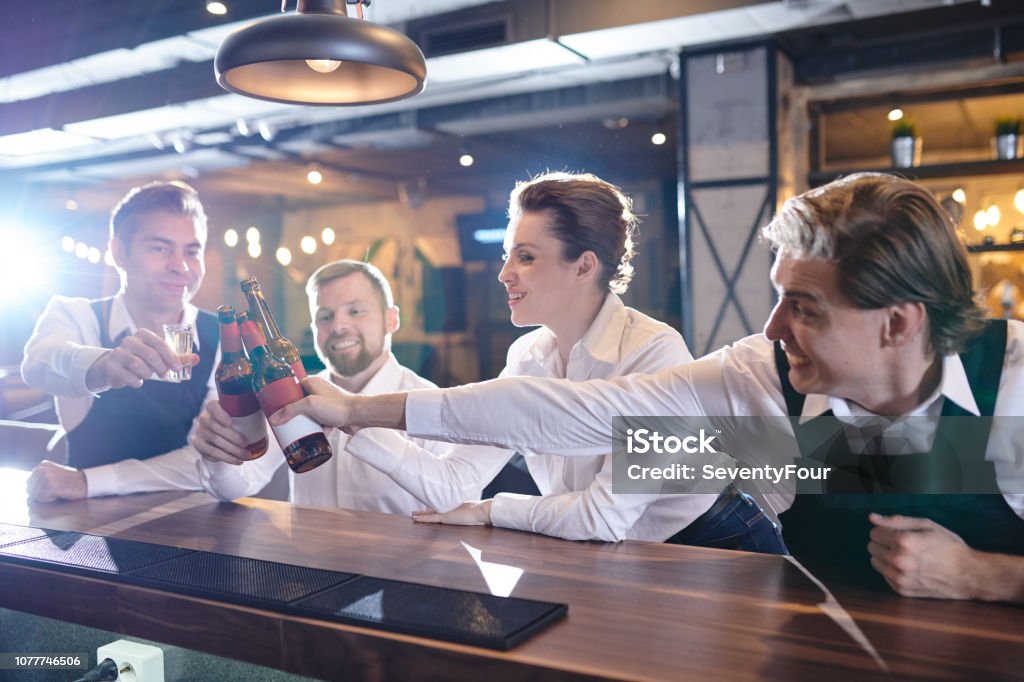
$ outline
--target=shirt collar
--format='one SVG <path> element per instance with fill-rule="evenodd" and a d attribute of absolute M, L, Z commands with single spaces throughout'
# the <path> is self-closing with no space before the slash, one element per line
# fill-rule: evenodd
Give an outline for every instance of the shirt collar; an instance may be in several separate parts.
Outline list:
<path fill-rule="evenodd" d="M 942 366 L 942 376 L 936 389 L 923 403 L 913 410 L 910 414 L 922 414 L 940 398 L 950 400 L 972 415 L 979 416 L 980 412 L 971 389 L 966 373 L 959 355 L 954 353 L 945 356 Z M 853 409 L 849 402 L 841 398 L 820 394 L 807 394 L 800 419 L 800 424 L 831 410 L 836 417 L 860 415 L 865 410 Z"/>
<path fill-rule="evenodd" d="M 570 353 L 570 364 L 574 363 L 579 353 L 596 362 L 602 362 L 614 365 L 619 361 L 620 343 L 628 318 L 628 310 L 616 294 L 609 292 L 606 296 L 601 307 L 587 331 Z M 556 343 L 555 337 L 546 327 L 542 327 L 541 336 L 532 345 L 529 352 L 532 358 L 541 365 L 546 367 L 551 363 L 557 362 Z"/>
<path fill-rule="evenodd" d="M 124 334 L 133 334 L 138 331 L 138 327 L 132 318 L 126 306 L 123 293 L 119 293 L 112 300 L 107 332 L 109 339 L 113 340 Z M 190 303 L 185 303 L 180 322 L 196 324 L 198 313 L 198 308 Z M 200 347 L 199 335 L 197 332 L 194 336 L 194 346 L 197 351 Z M 154 333 L 161 333 L 154 329 Z"/>
<path fill-rule="evenodd" d="M 609 291 L 596 317 L 578 344 L 595 360 L 615 365 L 619 360 L 621 341 L 628 317 L 626 308 L 619 297 Z"/>

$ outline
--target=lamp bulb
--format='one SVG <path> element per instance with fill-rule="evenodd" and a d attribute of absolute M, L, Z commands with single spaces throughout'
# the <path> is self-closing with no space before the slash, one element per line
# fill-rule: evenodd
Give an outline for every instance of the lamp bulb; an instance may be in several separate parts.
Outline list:
<path fill-rule="evenodd" d="M 341 61 L 326 59 L 305 59 L 307 66 L 318 73 L 325 74 L 331 73 L 338 69 L 341 65 Z"/>

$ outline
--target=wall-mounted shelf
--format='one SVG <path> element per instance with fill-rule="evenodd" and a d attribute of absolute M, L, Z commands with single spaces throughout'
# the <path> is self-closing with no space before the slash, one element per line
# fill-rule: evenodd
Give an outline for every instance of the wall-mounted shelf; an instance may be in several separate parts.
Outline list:
<path fill-rule="evenodd" d="M 1010 160 L 987 160 L 923 165 L 905 168 L 854 168 L 816 171 L 809 174 L 808 181 L 811 186 L 819 186 L 840 177 L 859 172 L 880 172 L 897 174 L 910 179 L 934 179 L 939 178 L 1024 173 L 1024 159 L 1019 158 Z"/>

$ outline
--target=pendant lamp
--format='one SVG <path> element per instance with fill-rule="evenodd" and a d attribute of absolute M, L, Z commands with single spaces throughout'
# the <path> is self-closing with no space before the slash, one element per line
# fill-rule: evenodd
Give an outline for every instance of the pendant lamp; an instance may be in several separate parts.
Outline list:
<path fill-rule="evenodd" d="M 395 101 L 416 95 L 423 90 L 426 76 L 424 55 L 412 40 L 395 29 L 361 19 L 363 2 L 356 3 L 360 19 L 347 16 L 345 0 L 298 0 L 296 12 L 261 20 L 233 32 L 220 45 L 215 58 L 215 72 L 218 83 L 228 91 L 255 98 L 278 102 L 317 105 L 358 105 Z"/>

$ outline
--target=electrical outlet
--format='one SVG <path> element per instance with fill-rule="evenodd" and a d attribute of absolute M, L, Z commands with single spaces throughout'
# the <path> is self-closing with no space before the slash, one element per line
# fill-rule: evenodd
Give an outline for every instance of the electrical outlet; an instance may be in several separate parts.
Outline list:
<path fill-rule="evenodd" d="M 163 650 L 157 647 L 124 640 L 119 640 L 97 648 L 97 662 L 102 661 L 107 658 L 114 660 L 119 670 L 118 682 L 164 682 Z"/>

